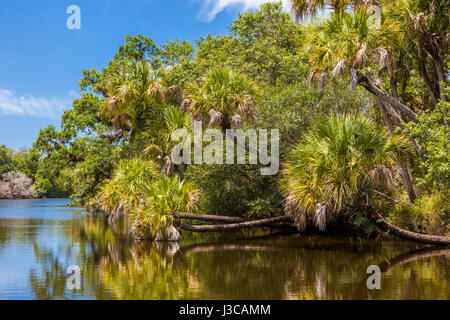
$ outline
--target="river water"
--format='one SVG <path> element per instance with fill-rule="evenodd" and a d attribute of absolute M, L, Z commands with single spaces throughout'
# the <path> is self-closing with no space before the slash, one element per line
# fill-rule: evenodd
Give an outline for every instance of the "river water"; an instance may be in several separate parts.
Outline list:
<path fill-rule="evenodd" d="M 271 234 L 266 230 L 211 235 L 183 233 L 183 240 L 178 244 L 156 243 L 136 243 L 127 236 L 126 221 L 109 227 L 103 216 L 94 216 L 79 208 L 68 208 L 69 199 L 46 199 L 39 200 L 0 201 L 0 299 L 450 299 L 450 249 L 426 247 L 404 241 L 360 241 L 319 236 Z M 379 265 L 381 273 L 380 289 L 368 290 L 366 282 L 368 277 L 367 268 L 372 265 Z M 80 289 L 69 289 L 67 268 L 74 265 L 80 267 Z M 69 283 L 74 283 L 70 276 Z"/>

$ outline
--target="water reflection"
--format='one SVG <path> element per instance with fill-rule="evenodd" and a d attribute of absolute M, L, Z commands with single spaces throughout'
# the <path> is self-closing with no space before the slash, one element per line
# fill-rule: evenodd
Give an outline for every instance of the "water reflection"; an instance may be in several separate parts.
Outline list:
<path fill-rule="evenodd" d="M 1 218 L 2 209 L 0 205 L 0 298 L 75 299 L 450 299 L 449 248 L 429 248 L 405 242 L 381 242 L 357 241 L 319 236 L 284 235 L 276 234 L 267 236 L 267 231 L 243 232 L 232 235 L 196 235 L 184 234 L 182 243 L 136 243 L 127 235 L 128 225 L 125 220 L 111 227 L 102 216 L 66 212 L 54 219 L 15 219 L 9 216 Z M 71 291 L 66 288 L 66 268 L 74 263 L 81 267 L 82 289 L 78 291 Z M 381 290 L 368 290 L 366 286 L 366 268 L 373 264 L 379 265 L 382 272 Z M 5 281 L 5 274 L 10 274 L 14 267 L 15 281 Z M 14 260 L 23 261 L 17 265 Z"/>

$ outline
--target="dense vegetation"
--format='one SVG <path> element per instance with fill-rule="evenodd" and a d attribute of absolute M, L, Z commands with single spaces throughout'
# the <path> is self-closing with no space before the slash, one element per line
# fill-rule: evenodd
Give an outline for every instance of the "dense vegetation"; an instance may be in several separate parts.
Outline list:
<path fill-rule="evenodd" d="M 292 0 L 293 10 L 298 21 L 293 21 L 278 2 L 265 4 L 257 11 L 240 14 L 230 27 L 228 34 L 202 37 L 194 45 L 185 41 L 171 41 L 158 45 L 146 36 L 128 36 L 108 66 L 102 70 L 84 70 L 80 84 L 81 96 L 62 117 L 60 129 L 50 126 L 41 131 L 28 156 L 37 167 L 28 166 L 40 194 L 69 193 L 74 200 L 90 207 L 106 210 L 112 217 L 126 213 L 131 218 L 137 234 L 157 237 L 176 232 L 174 213 L 195 210 L 199 213 L 261 219 L 287 214 L 292 216 L 300 229 L 313 224 L 324 230 L 338 218 L 358 232 L 374 233 L 366 208 L 370 206 L 388 220 L 412 231 L 444 235 L 449 233 L 450 211 L 448 204 L 450 173 L 448 141 L 449 102 L 447 65 L 449 40 L 448 1 L 414 0 L 382 1 L 380 22 L 371 24 L 372 14 L 367 8 L 371 1 L 312 1 Z M 204 127 L 280 129 L 280 162 L 286 164 L 280 176 L 261 176 L 258 165 L 176 165 L 170 155 L 174 144 L 170 138 L 175 130 L 184 128 L 190 131 L 193 119 L 203 121 Z M 316 14 L 321 8 L 330 6 L 334 10 L 327 19 L 312 19 L 309 24 L 297 23 Z M 7 168 L 11 154 L 1 149 L 1 168 Z"/>
<path fill-rule="evenodd" d="M 22 149 L 16 153 L 14 150 L 10 149 L 3 145 L 0 145 L 0 174 L 6 173 L 12 171 L 19 171 L 23 172 L 29 176 L 33 178 L 37 169 L 38 159 L 36 152 L 25 149 Z"/>

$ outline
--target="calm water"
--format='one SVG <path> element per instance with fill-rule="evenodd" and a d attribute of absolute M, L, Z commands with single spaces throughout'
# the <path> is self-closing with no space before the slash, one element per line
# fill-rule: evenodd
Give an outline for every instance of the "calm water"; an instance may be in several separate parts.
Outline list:
<path fill-rule="evenodd" d="M 217 235 L 183 234 L 183 241 L 179 244 L 134 243 L 126 234 L 127 225 L 123 222 L 112 227 L 108 226 L 103 217 L 90 215 L 82 210 L 65 207 L 69 200 L 59 199 L 0 202 L 0 299 L 450 299 L 450 249 L 432 249 L 405 242 L 363 242 L 315 236 L 283 235 L 258 232 Z M 66 269 L 72 265 L 81 267 L 82 289 L 73 291 L 66 288 Z M 381 289 L 373 291 L 366 288 L 367 267 L 374 264 L 382 269 Z"/>

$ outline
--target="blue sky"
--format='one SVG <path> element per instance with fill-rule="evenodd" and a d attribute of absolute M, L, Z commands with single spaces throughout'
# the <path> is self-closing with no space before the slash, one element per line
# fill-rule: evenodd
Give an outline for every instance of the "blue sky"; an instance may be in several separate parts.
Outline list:
<path fill-rule="evenodd" d="M 192 42 L 207 33 L 216 34 L 228 32 L 226 27 L 236 18 L 238 12 L 255 9 L 266 0 L 72 0 L 42 0 L 36 1 L 24 0 L 0 1 L 0 143 L 17 150 L 21 147 L 30 147 L 37 136 L 39 129 L 51 124 L 59 127 L 59 117 L 64 109 L 70 108 L 71 101 L 79 95 L 78 84 L 82 70 L 96 67 L 100 69 L 106 66 L 124 40 L 125 36 L 141 34 L 151 37 L 157 43 L 178 39 Z M 81 10 L 81 30 L 69 30 L 66 26 L 66 21 L 70 15 L 65 12 L 70 5 L 78 5 Z"/>

